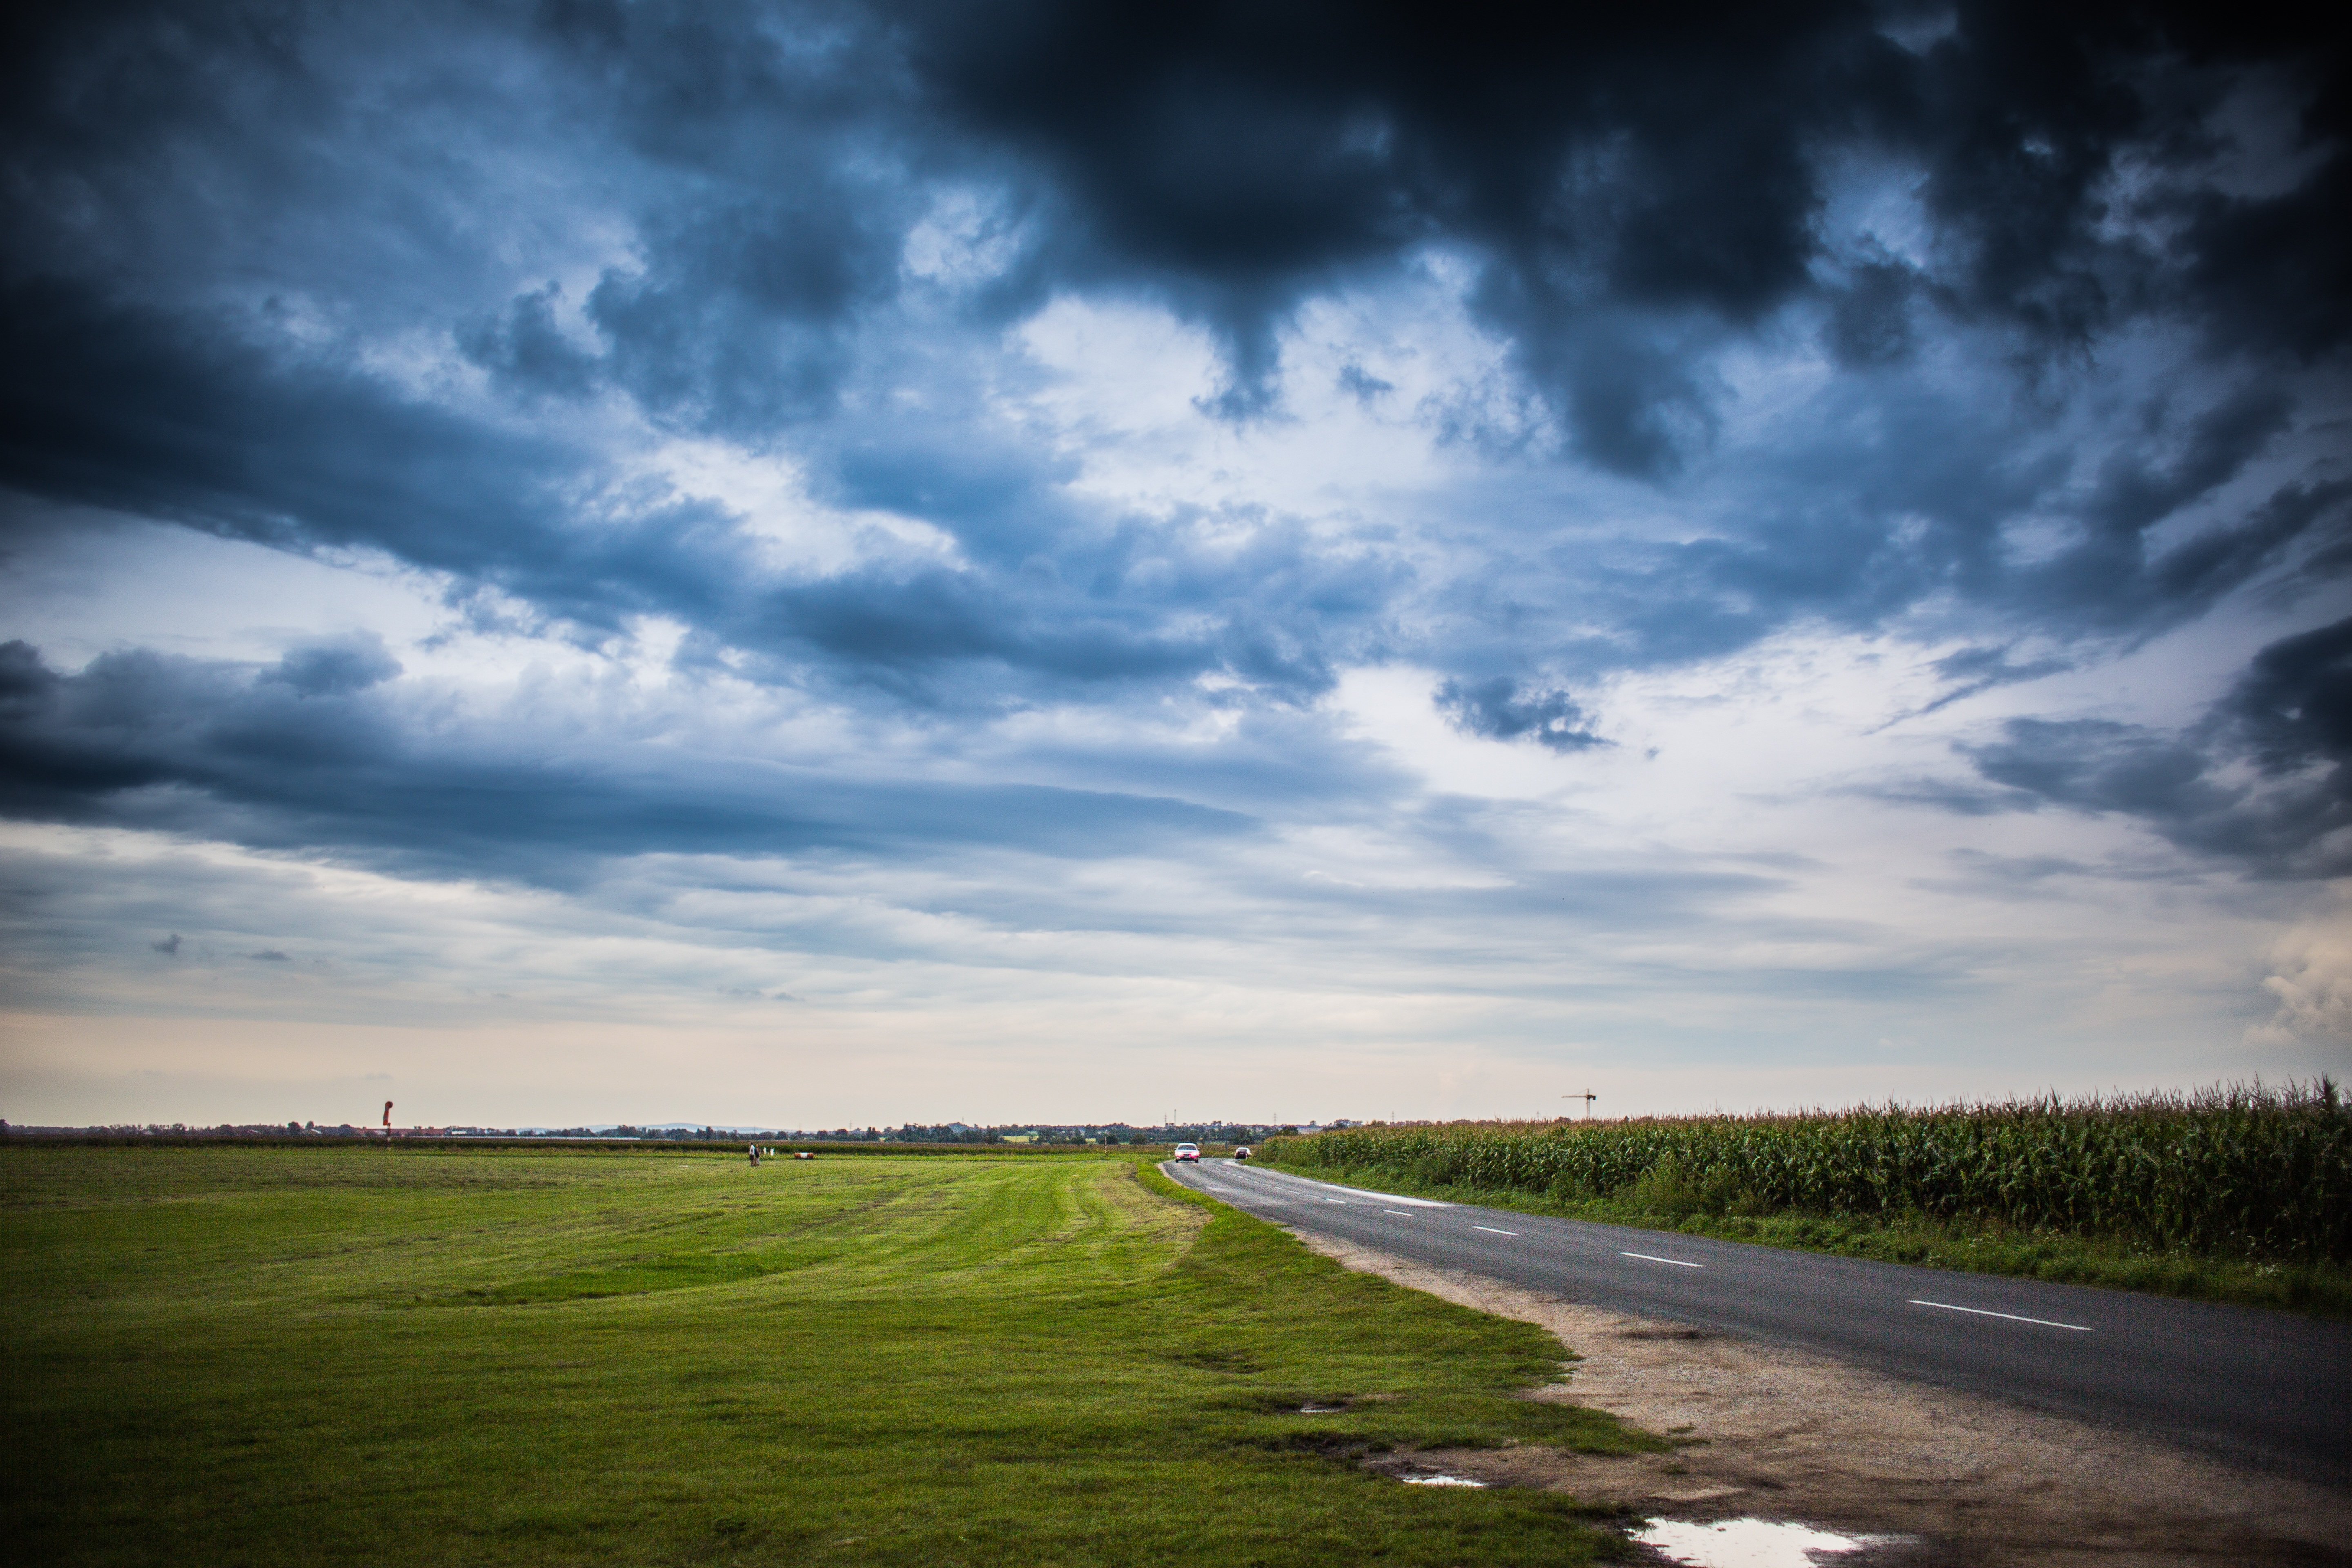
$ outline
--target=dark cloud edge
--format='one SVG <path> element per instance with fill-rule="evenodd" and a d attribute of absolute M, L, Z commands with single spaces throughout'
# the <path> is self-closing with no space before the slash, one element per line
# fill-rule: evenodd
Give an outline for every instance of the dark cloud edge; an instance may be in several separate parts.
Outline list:
<path fill-rule="evenodd" d="M 591 879 L 601 861 L 652 854 L 769 855 L 852 861 L 1003 851 L 1068 859 L 1177 853 L 1188 845 L 1250 838 L 1265 829 L 1248 814 L 1167 796 L 1024 784 L 958 784 L 858 777 L 706 756 L 664 770 L 644 757 L 603 765 L 575 758 L 541 760 L 421 742 L 376 683 L 303 693 L 281 677 L 303 657 L 261 669 L 138 652 L 107 654 L 76 675 L 51 671 L 26 643 L 0 643 L 0 814 L 16 819 L 148 829 L 216 838 L 261 849 L 344 854 L 415 875 L 487 876 L 559 887 Z"/>
<path fill-rule="evenodd" d="M 2193 722 L 2175 731 L 2105 720 L 2009 719 L 1997 741 L 1956 744 L 1981 784 L 1927 779 L 1862 791 L 1875 797 L 1974 816 L 2051 808 L 2136 820 L 2170 844 L 2199 858 L 2235 865 L 2260 880 L 2326 879 L 2352 875 L 2352 617 L 2278 639 L 2260 650 L 2230 691 Z M 2251 781 L 2230 776 L 2240 765 L 2252 772 Z"/>

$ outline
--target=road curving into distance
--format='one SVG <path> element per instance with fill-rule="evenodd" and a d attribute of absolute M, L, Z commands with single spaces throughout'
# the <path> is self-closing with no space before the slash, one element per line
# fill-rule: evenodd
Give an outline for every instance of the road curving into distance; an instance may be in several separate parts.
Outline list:
<path fill-rule="evenodd" d="M 1919 1268 L 1379 1194 L 1227 1160 L 1165 1167 L 1172 1178 L 1262 1218 L 1402 1257 L 1591 1304 L 1800 1346 L 1896 1375 L 2003 1398 L 2044 1410 L 2112 1424 L 2331 1485 L 2352 1485 L 2352 1327 L 2278 1312 L 2024 1279 Z"/>

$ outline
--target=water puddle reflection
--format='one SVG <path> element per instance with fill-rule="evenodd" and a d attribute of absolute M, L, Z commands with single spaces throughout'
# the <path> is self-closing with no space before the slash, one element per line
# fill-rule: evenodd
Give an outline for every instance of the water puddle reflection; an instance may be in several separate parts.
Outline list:
<path fill-rule="evenodd" d="M 1406 1485 L 1458 1487 L 1483 1489 L 1488 1483 L 1466 1478 L 1443 1474 L 1408 1475 L 1400 1478 Z"/>
<path fill-rule="evenodd" d="M 1899 1536 L 1845 1536 L 1800 1524 L 1746 1518 L 1703 1524 L 1654 1518 L 1632 1534 L 1634 1541 L 1653 1547 L 1670 1561 L 1689 1568 L 1815 1568 L 1846 1555 L 1909 1540 Z"/>

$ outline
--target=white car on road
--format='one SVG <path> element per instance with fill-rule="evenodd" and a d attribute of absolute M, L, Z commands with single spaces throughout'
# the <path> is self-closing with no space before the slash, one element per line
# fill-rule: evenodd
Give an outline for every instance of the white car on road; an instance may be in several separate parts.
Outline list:
<path fill-rule="evenodd" d="M 1198 1146 L 1191 1142 L 1182 1142 L 1176 1145 L 1173 1157 L 1177 1162 L 1185 1162 L 1197 1163 L 1201 1157 Z"/>

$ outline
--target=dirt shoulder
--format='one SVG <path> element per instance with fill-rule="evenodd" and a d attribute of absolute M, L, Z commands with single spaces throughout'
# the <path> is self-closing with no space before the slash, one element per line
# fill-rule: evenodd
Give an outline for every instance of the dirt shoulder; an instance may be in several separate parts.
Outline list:
<path fill-rule="evenodd" d="M 1536 1447 L 1425 1453 L 1383 1460 L 1383 1468 L 1433 1468 L 1497 1484 L 1537 1486 L 1675 1519 L 1706 1521 L 1748 1516 L 1803 1522 L 1844 1532 L 1910 1536 L 1910 1542 L 1837 1561 L 1966 1564 L 1994 1568 L 2139 1568 L 2161 1564 L 2352 1565 L 2352 1495 L 2248 1470 L 2117 1429 L 2014 1408 L 1993 1399 L 1898 1380 L 1809 1352 L 1576 1303 L 1300 1232 L 1307 1246 L 1347 1266 L 1494 1314 L 1541 1324 L 1580 1355 L 1563 1382 L 1534 1395 L 1605 1410 L 1683 1443 L 1674 1455 L 1597 1458 Z"/>

